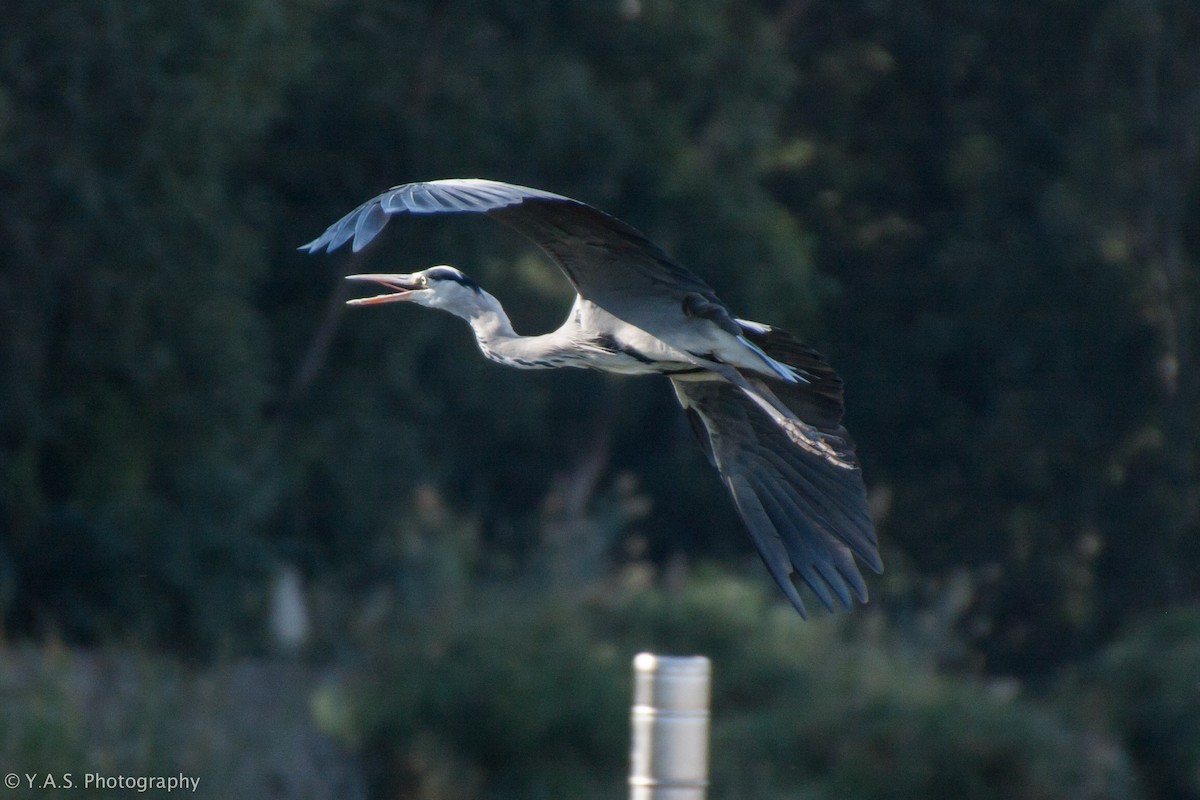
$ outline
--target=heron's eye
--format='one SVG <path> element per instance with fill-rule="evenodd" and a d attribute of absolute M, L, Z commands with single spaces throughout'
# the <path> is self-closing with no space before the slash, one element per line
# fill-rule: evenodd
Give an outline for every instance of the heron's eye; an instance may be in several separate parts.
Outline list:
<path fill-rule="evenodd" d="M 429 279 L 425 276 L 421 276 L 419 280 L 419 284 L 423 287 L 427 287 L 429 283 Z"/>

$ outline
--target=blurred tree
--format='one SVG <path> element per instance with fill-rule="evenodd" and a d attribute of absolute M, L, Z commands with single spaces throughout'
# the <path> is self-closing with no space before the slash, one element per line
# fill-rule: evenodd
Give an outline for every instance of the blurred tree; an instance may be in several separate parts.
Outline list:
<path fill-rule="evenodd" d="M 1118 519 L 1127 516 L 1126 530 L 1139 534 L 1113 537 L 1102 565 L 1107 610 L 1113 619 L 1137 608 L 1151 608 L 1196 598 L 1200 582 L 1191 566 L 1200 558 L 1199 420 L 1200 382 L 1196 374 L 1197 280 L 1200 240 L 1192 232 L 1200 229 L 1200 135 L 1200 56 L 1195 47 L 1200 27 L 1193 5 L 1176 2 L 1124 0 L 1111 3 L 1097 21 L 1087 65 L 1087 129 L 1079 131 L 1075 180 L 1088 194 L 1089 229 L 1104 260 L 1127 275 L 1135 287 L 1129 299 L 1136 315 L 1148 323 L 1156 335 L 1150 368 L 1156 390 L 1138 431 L 1127 439 L 1107 514 Z"/>
<path fill-rule="evenodd" d="M 854 428 L 862 441 L 868 479 L 893 498 L 882 538 L 907 552 L 927 578 L 965 563 L 976 571 L 966 629 L 979 639 L 993 670 L 1039 671 L 1076 652 L 1129 609 L 1153 607 L 1196 590 L 1171 565 L 1194 561 L 1194 491 L 1191 487 L 1194 435 L 1172 422 L 1160 375 L 1191 334 L 1161 335 L 1178 329 L 1175 312 L 1147 315 L 1147 290 L 1159 283 L 1156 250 L 1172 253 L 1179 278 L 1168 305 L 1187 308 L 1184 274 L 1194 274 L 1195 261 L 1182 246 L 1184 187 L 1195 187 L 1195 164 L 1178 152 L 1155 168 L 1173 177 L 1150 193 L 1131 139 L 1140 126 L 1130 109 L 1167 103 L 1145 76 L 1172 75 L 1173 138 L 1196 128 L 1190 49 L 1182 44 L 1195 20 L 1179 4 L 1043 2 L 1018 6 L 979 5 L 947 11 L 941 4 L 786 4 L 782 18 L 801 77 L 775 186 L 818 237 L 817 262 L 840 281 L 841 293 L 830 315 L 830 337 L 844 353 Z M 1139 250 L 1130 239 L 1167 199 L 1174 204 L 1162 236 Z M 1169 449 L 1178 452 L 1174 477 L 1160 467 Z M 1130 63 L 1113 56 L 1129 48 L 1143 57 Z"/>
<path fill-rule="evenodd" d="M 262 324 L 253 307 L 253 285 L 263 271 L 261 243 L 231 178 L 254 157 L 284 88 L 306 60 L 303 40 L 290 37 L 283 2 L 44 3 L 19 1 L 7 5 L 0 47 L 0 245 L 7 255 L 0 273 L 0 350 L 6 387 L 0 399 L 0 522 L 4 533 L 5 624 L 17 632 L 50 629 L 86 639 L 106 631 L 210 641 L 238 621 L 246 574 L 263 564 L 255 533 L 265 507 L 248 458 L 259 438 L 259 411 L 268 384 Z"/>

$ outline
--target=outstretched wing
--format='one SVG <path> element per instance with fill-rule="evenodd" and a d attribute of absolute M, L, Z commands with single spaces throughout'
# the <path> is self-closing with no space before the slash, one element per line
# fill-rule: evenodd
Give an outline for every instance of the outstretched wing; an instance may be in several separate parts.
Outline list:
<path fill-rule="evenodd" d="M 544 249 L 584 298 L 625 321 L 651 333 L 660 333 L 664 325 L 687 326 L 705 319 L 736 332 L 731 316 L 709 286 L 688 270 L 671 260 L 661 249 L 633 227 L 586 204 L 547 191 L 482 179 L 453 179 L 400 185 L 366 202 L 329 227 L 322 235 L 299 249 L 309 252 L 332 251 L 351 241 L 356 252 L 377 236 L 393 214 L 485 213 L 520 232 Z M 704 309 L 702 314 L 685 313 L 684 309 Z"/>
<path fill-rule="evenodd" d="M 770 383 L 776 394 L 799 418 L 814 426 L 822 438 L 850 468 L 838 466 L 810 450 L 799 447 L 739 389 L 727 382 L 672 380 L 677 396 L 710 460 L 718 470 L 768 570 L 802 616 L 806 613 L 795 583 L 797 579 L 809 586 L 826 608 L 832 610 L 836 601 L 848 609 L 854 597 L 864 603 L 868 592 L 855 558 L 876 572 L 883 571 L 876 537 L 867 509 L 865 489 L 852 441 L 840 422 L 842 410 L 841 381 L 818 354 L 781 331 L 770 329 L 755 336 L 771 357 L 804 369 L 810 380 L 807 384 Z"/>

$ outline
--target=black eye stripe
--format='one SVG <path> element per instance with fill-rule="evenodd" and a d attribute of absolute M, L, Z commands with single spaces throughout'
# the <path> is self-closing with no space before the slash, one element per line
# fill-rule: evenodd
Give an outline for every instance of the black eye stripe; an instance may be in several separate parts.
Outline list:
<path fill-rule="evenodd" d="M 480 291 L 480 287 L 474 280 L 458 271 L 448 268 L 442 267 L 438 267 L 427 271 L 425 274 L 428 279 L 433 280 L 448 280 L 453 281 L 476 291 Z"/>

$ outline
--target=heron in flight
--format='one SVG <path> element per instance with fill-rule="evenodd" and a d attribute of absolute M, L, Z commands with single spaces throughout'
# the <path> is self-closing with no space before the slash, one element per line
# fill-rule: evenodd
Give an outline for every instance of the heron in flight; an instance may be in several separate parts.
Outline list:
<path fill-rule="evenodd" d="M 355 274 L 346 279 L 382 285 L 387 292 L 348 301 L 357 306 L 409 302 L 448 312 L 468 322 L 485 357 L 521 369 L 575 367 L 632 375 L 666 375 L 710 463 L 718 471 L 767 569 L 801 616 L 808 616 L 797 586 L 806 584 L 828 610 L 867 601 L 867 588 L 855 558 L 878 573 L 883 570 L 854 445 L 843 425 L 843 382 L 818 353 L 779 328 L 734 317 L 709 286 L 631 226 L 582 202 L 542 190 L 482 179 L 451 179 L 397 186 L 357 207 L 300 250 L 332 252 L 350 241 L 355 253 L 375 238 L 394 214 L 482 213 L 510 226 L 540 246 L 566 275 L 578 294 L 565 322 L 554 332 L 535 336 L 518 336 L 500 302 L 457 268 L 441 265 L 409 274 Z"/>

